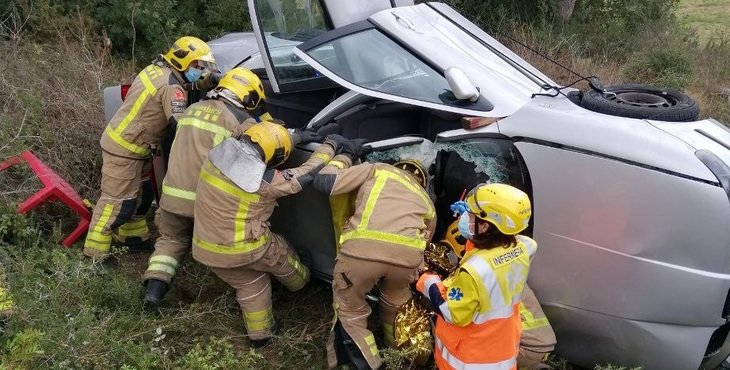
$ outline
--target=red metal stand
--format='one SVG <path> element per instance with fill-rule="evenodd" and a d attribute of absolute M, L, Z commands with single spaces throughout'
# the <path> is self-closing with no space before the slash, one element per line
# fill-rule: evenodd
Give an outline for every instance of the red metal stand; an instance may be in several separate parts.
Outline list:
<path fill-rule="evenodd" d="M 63 179 L 34 155 L 29 151 L 25 151 L 18 156 L 10 158 L 0 164 L 0 171 L 4 170 L 13 165 L 20 164 L 23 160 L 26 161 L 35 174 L 43 184 L 45 186 L 19 205 L 17 213 L 23 214 L 33 209 L 44 202 L 49 201 L 60 200 L 68 206 L 79 215 L 80 219 L 76 228 L 63 240 L 61 244 L 68 248 L 76 241 L 87 232 L 90 224 L 91 217 L 91 213 L 78 193 Z"/>

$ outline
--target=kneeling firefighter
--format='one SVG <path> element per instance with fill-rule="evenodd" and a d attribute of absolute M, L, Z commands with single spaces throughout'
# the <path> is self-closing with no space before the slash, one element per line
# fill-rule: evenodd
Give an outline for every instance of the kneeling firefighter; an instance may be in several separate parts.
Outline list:
<path fill-rule="evenodd" d="M 103 260 L 109 254 L 113 230 L 117 233 L 119 241 L 129 246 L 130 250 L 151 250 L 148 229 L 145 217 L 154 196 L 151 182 L 145 177 L 151 167 L 152 146 L 159 145 L 169 129 L 188 105 L 187 91 L 196 87 L 203 75 L 210 76 L 216 70 L 214 57 L 208 45 L 198 38 L 186 36 L 177 40 L 166 54 L 148 66 L 137 75 L 129 89 L 126 98 L 107 126 L 100 140 L 103 163 L 102 167 L 101 196 L 96 203 L 84 247 L 84 254 L 97 260 Z"/>
<path fill-rule="evenodd" d="M 554 350 L 557 340 L 553 329 L 543 311 L 532 289 L 525 283 L 519 306 L 521 326 L 522 331 L 520 341 L 519 354 L 517 360 L 517 365 L 520 370 L 541 370 L 550 368 L 545 362 L 550 353 Z M 449 245 L 459 258 L 463 258 L 466 247 L 467 239 L 460 235 L 457 220 L 449 226 L 443 241 Z M 466 212 L 466 207 L 458 206 L 451 209 L 460 214 Z"/>
<path fill-rule="evenodd" d="M 464 254 L 460 261 L 458 270 L 442 282 L 437 274 L 425 273 L 418 279 L 417 288 L 433 305 L 438 313 L 435 330 L 434 359 L 439 369 L 454 369 L 475 368 L 516 370 L 521 330 L 519 303 L 528 275 L 531 259 L 537 248 L 537 243 L 531 238 L 517 234 L 527 228 L 531 214 L 531 204 L 527 194 L 516 188 L 503 184 L 482 184 L 471 190 L 466 199 L 466 210 L 459 218 L 459 228 L 461 235 L 468 239 Z"/>
<path fill-rule="evenodd" d="M 145 291 L 144 300 L 146 304 L 157 304 L 164 296 L 182 260 L 190 249 L 194 225 L 193 216 L 199 172 L 209 151 L 228 137 L 240 138 L 246 130 L 257 122 L 250 116 L 265 98 L 262 84 L 259 78 L 250 70 L 238 67 L 227 72 L 214 90 L 208 93 L 209 99 L 191 105 L 178 120 L 173 144 L 170 151 L 167 172 L 163 181 L 161 198 L 156 220 L 160 236 L 155 243 L 155 250 L 149 260 L 149 266 L 144 276 Z"/>
<path fill-rule="evenodd" d="M 270 274 L 291 291 L 299 290 L 308 282 L 310 275 L 308 268 L 301 263 L 296 252 L 283 237 L 270 231 L 268 221 L 279 198 L 299 192 L 312 181 L 315 175 L 332 157 L 340 145 L 337 141 L 327 140 L 299 167 L 280 171 L 275 168 L 284 163 L 295 144 L 319 140 L 315 133 L 307 131 L 290 135 L 283 126 L 264 121 L 246 130 L 240 141 L 230 137 L 211 150 L 200 172 L 194 207 L 194 226 L 192 242 L 193 258 L 208 267 L 219 277 L 235 289 L 251 345 L 257 347 L 265 346 L 271 337 L 275 322 L 272 309 Z"/>
<path fill-rule="evenodd" d="M 380 298 L 379 307 L 386 344 L 392 346 L 394 341 L 393 327 L 396 313 L 412 296 L 409 284 L 415 280 L 418 266 L 422 264 L 424 250 L 431 238 L 436 224 L 436 217 L 433 203 L 426 191 L 427 173 L 419 161 L 403 161 L 391 165 L 383 163 L 364 163 L 350 167 L 362 154 L 362 149 L 356 145 L 352 148 L 345 145 L 341 154 L 337 156 L 317 175 L 314 185 L 317 190 L 329 195 L 342 194 L 357 191 L 354 215 L 348 219 L 340 238 L 341 247 L 335 263 L 333 275 L 333 302 L 335 313 L 334 325 L 327 344 L 327 356 L 329 369 L 341 364 L 352 364 L 357 369 L 376 369 L 383 365 L 373 333 L 367 329 L 367 321 L 371 310 L 365 295 L 377 286 Z"/>

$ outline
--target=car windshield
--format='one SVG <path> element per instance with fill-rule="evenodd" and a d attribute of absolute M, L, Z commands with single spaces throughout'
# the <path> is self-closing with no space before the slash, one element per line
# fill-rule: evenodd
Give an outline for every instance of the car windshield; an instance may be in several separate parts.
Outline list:
<path fill-rule="evenodd" d="M 465 104 L 455 98 L 445 77 L 376 29 L 369 29 L 324 43 L 308 51 L 307 54 L 330 71 L 343 79 L 366 89 L 411 99 L 433 103 L 459 106 Z M 475 109 L 490 110 L 489 104 L 476 104 Z"/>

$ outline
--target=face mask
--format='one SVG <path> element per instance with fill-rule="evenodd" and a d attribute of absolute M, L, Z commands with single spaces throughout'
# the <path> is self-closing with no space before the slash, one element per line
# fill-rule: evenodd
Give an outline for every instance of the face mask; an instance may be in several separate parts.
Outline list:
<path fill-rule="evenodd" d="M 469 213 L 467 212 L 463 212 L 459 219 L 458 227 L 460 232 L 462 236 L 470 240 L 474 237 L 473 233 L 470 229 L 470 224 Z"/>
<path fill-rule="evenodd" d="M 185 72 L 185 76 L 189 83 L 190 82 L 195 82 L 201 78 L 203 71 L 200 69 L 194 68 L 190 67 L 192 68 L 188 68 Z"/>

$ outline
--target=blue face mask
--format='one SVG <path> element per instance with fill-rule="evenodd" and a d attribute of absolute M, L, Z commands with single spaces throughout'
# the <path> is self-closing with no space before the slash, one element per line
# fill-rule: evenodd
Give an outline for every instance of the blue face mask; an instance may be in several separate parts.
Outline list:
<path fill-rule="evenodd" d="M 201 78 L 203 71 L 200 69 L 189 67 L 185 72 L 185 76 L 189 83 L 190 82 L 195 82 L 199 80 Z"/>
<path fill-rule="evenodd" d="M 462 213 L 459 219 L 458 227 L 461 234 L 461 235 L 467 239 L 471 240 L 474 236 L 473 232 L 470 229 L 470 224 L 469 213 L 467 212 L 463 212 L 465 213 Z"/>

